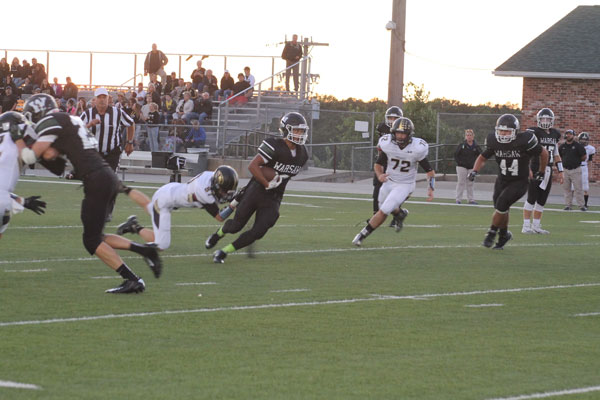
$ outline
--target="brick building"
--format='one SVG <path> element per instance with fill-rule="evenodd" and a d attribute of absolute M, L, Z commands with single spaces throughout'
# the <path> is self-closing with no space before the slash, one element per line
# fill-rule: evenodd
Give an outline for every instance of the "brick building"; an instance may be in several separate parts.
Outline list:
<path fill-rule="evenodd" d="M 522 127 L 534 126 L 536 113 L 542 108 L 550 107 L 555 113 L 555 127 L 563 132 L 568 129 L 573 129 L 578 133 L 584 131 L 590 133 L 591 143 L 600 152 L 600 6 L 579 6 L 499 66 L 493 73 L 497 76 L 523 77 L 522 110 Z M 600 156 L 590 164 L 590 181 L 600 181 Z"/>

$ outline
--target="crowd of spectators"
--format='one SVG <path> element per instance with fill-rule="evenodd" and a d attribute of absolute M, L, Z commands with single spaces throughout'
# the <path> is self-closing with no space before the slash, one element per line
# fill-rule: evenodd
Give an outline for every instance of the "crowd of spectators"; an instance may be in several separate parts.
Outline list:
<path fill-rule="evenodd" d="M 153 147 L 157 144 L 159 125 L 185 125 L 169 130 L 170 134 L 163 147 L 196 147 L 204 145 L 207 135 L 202 125 L 209 125 L 212 117 L 213 101 L 222 101 L 231 97 L 231 104 L 242 105 L 246 104 L 251 96 L 255 80 L 248 67 L 244 67 L 244 73 L 239 73 L 236 83 L 227 69 L 219 81 L 211 69 L 204 69 L 200 59 L 188 80 L 178 77 L 175 71 L 168 75 L 162 70 L 167 61 L 165 55 L 153 48 L 153 52 L 148 53 L 145 68 L 150 80 L 146 86 L 140 82 L 135 90 L 117 93 L 115 98 L 109 95 L 109 104 L 122 108 L 133 118 L 136 124 L 136 143 L 140 149 L 145 149 L 152 140 Z M 67 76 L 65 85 L 58 83 L 58 78 L 54 77 L 50 85 L 44 65 L 37 62 L 36 58 L 31 58 L 31 64 L 26 60 L 20 61 L 16 56 L 9 65 L 5 57 L 0 60 L 0 112 L 19 110 L 28 94 L 45 93 L 55 97 L 61 110 L 72 115 L 81 115 L 87 108 L 94 107 L 95 98 L 78 97 L 80 88 Z M 244 94 L 234 97 L 249 88 Z"/>

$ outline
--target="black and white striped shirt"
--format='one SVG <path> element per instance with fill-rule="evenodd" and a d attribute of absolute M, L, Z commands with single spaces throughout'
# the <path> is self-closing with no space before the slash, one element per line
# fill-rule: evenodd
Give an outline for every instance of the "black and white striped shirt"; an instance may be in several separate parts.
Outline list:
<path fill-rule="evenodd" d="M 100 123 L 89 128 L 89 129 L 95 136 L 98 142 L 99 152 L 106 154 L 116 148 L 123 148 L 122 143 L 122 134 L 126 127 L 132 126 L 134 122 L 132 118 L 120 108 L 113 106 L 109 106 L 105 112 L 104 116 L 100 116 L 96 107 L 85 110 L 80 117 L 86 125 L 91 121 L 95 119 L 100 119 Z"/>

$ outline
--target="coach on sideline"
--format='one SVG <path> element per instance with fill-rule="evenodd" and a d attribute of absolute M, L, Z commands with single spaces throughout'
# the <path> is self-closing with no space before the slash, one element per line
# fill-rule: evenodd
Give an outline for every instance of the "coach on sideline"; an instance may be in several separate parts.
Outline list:
<path fill-rule="evenodd" d="M 86 126 L 95 136 L 98 142 L 99 151 L 102 157 L 110 166 L 113 171 L 116 171 L 122 150 L 122 131 L 123 127 L 127 127 L 127 137 L 124 149 L 127 155 L 131 154 L 133 150 L 133 141 L 135 133 L 135 124 L 132 118 L 120 108 L 113 106 L 108 106 L 108 91 L 102 87 L 95 90 L 96 103 L 95 107 L 86 109 L 80 116 Z"/>

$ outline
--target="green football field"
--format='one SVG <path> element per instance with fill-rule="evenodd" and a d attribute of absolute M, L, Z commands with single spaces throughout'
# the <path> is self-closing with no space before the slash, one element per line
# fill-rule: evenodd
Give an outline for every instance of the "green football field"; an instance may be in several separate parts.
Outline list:
<path fill-rule="evenodd" d="M 78 185 L 24 181 L 19 182 L 17 192 L 22 195 L 42 194 L 49 207 L 42 217 L 27 211 L 14 217 L 0 244 L 0 399 L 501 399 L 560 398 L 600 399 L 600 207 L 592 207 L 589 213 L 547 210 L 543 222 L 550 235 L 521 235 L 520 206 L 512 211 L 514 239 L 500 252 L 480 247 L 491 218 L 492 206 L 457 206 L 442 199 L 431 205 L 415 197 L 404 206 L 411 211 L 400 234 L 383 225 L 355 249 L 350 242 L 372 212 L 368 195 L 287 192 L 277 225 L 255 245 L 253 258 L 244 249 L 227 257 L 225 264 L 215 265 L 203 242 L 219 225 L 202 209 L 181 209 L 174 212 L 172 247 L 162 254 L 165 266 L 162 278 L 156 280 L 141 258 L 133 253 L 122 252 L 125 262 L 146 281 L 146 293 L 135 295 L 108 295 L 103 291 L 122 282 L 119 276 L 83 249 L 79 208 L 83 193 Z M 133 213 L 146 225 L 151 220 L 126 197 L 120 196 L 108 233 Z M 235 236 L 226 236 L 217 246 L 229 244 Z"/>

